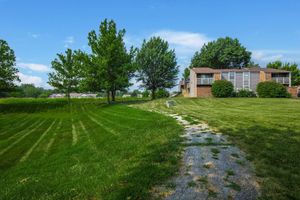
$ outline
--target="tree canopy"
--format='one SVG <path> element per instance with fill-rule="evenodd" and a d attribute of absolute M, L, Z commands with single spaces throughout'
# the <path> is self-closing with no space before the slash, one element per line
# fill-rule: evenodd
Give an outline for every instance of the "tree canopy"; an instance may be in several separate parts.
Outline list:
<path fill-rule="evenodd" d="M 135 71 L 135 67 L 132 61 L 135 55 L 135 49 L 131 48 L 130 52 L 127 52 L 123 39 L 125 33 L 125 29 L 117 31 L 116 23 L 112 20 L 108 21 L 106 18 L 100 25 L 98 34 L 93 29 L 88 35 L 89 46 L 91 47 L 91 54 L 87 60 L 86 65 L 86 73 L 84 79 L 85 84 L 92 90 L 94 91 L 98 90 L 98 92 L 102 90 L 106 91 L 108 99 L 108 103 L 110 101 L 109 97 L 112 96 L 112 100 L 115 101 L 116 90 L 121 90 L 130 86 L 130 80 L 133 76 Z"/>
<path fill-rule="evenodd" d="M 188 80 L 190 75 L 190 68 L 185 68 L 183 74 L 183 78 L 184 80 Z"/>
<path fill-rule="evenodd" d="M 14 88 L 15 84 L 16 81 L 20 81 L 17 74 L 18 73 L 18 69 L 14 67 L 15 65 L 15 55 L 13 50 L 11 49 L 6 41 L 0 39 L 0 92 L 4 92 Z"/>
<path fill-rule="evenodd" d="M 271 62 L 267 64 L 267 68 L 271 68 L 276 69 L 286 70 L 291 72 L 291 85 L 295 86 L 296 85 L 300 85 L 300 69 L 298 68 L 298 64 L 294 63 L 284 63 L 278 60 L 278 61 Z"/>
<path fill-rule="evenodd" d="M 70 91 L 71 92 L 76 91 L 78 88 L 81 77 L 81 65 L 80 61 L 75 56 L 80 55 L 80 51 L 74 52 L 70 49 L 66 49 L 65 54 L 57 54 L 57 58 L 54 59 L 51 64 L 54 71 L 55 72 L 49 73 L 49 79 L 48 83 L 52 86 L 56 88 L 65 92 L 67 97 L 69 98 Z"/>
<path fill-rule="evenodd" d="M 136 63 L 138 67 L 138 72 L 137 76 L 138 80 L 142 82 L 142 87 L 146 88 L 146 89 L 151 91 L 152 99 L 155 99 L 155 94 L 158 88 L 159 89 L 173 88 L 176 84 L 177 76 L 179 72 L 176 59 L 175 51 L 170 49 L 167 41 L 165 41 L 158 37 L 153 37 L 148 41 L 144 40 L 142 46 L 138 51 L 136 59 Z"/>
<path fill-rule="evenodd" d="M 224 38 L 220 38 L 215 41 L 209 42 L 203 46 L 199 52 L 197 51 L 192 58 L 190 68 L 195 67 L 208 67 L 220 69 L 233 68 L 242 68 L 247 66 L 250 61 L 251 57 L 251 52 L 247 51 L 245 47 L 241 45 L 238 39 L 233 39 L 229 37 Z"/>

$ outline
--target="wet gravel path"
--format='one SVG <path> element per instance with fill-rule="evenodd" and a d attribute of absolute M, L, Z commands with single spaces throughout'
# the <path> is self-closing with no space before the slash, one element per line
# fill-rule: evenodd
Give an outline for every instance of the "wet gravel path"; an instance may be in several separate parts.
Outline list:
<path fill-rule="evenodd" d="M 184 149 L 182 161 L 182 166 L 178 175 L 171 180 L 166 184 L 155 189 L 157 195 L 161 198 L 168 200 L 183 200 L 206 199 L 225 199 L 248 200 L 256 199 L 259 195 L 259 187 L 255 179 L 252 167 L 247 159 L 245 159 L 245 154 L 236 147 L 229 143 L 226 136 L 216 133 L 205 124 L 199 124 L 193 125 L 178 115 L 169 115 L 172 117 L 185 127 L 184 142 Z"/>

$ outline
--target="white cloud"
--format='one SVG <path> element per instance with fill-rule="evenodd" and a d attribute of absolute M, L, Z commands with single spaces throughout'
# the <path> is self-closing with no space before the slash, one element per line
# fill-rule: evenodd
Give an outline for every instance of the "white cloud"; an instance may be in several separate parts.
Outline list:
<path fill-rule="evenodd" d="M 41 36 L 40 35 L 40 34 L 28 32 L 28 35 L 31 37 L 35 39 Z"/>
<path fill-rule="evenodd" d="M 183 57 L 189 56 L 189 57 L 197 51 L 199 51 L 204 44 L 205 44 L 212 40 L 205 35 L 206 34 L 199 33 L 180 31 L 165 30 L 161 30 L 151 35 L 154 36 L 158 36 L 168 41 L 171 47 L 175 48 L 176 52 L 179 56 L 185 56 Z"/>
<path fill-rule="evenodd" d="M 211 40 L 206 36 L 204 34 L 198 33 L 189 32 L 177 31 L 166 30 L 162 30 L 152 34 L 155 36 L 159 36 L 166 40 L 171 44 L 183 46 L 195 49 L 195 48 L 198 49 L 202 47 L 203 45 Z"/>
<path fill-rule="evenodd" d="M 284 57 L 283 56 L 282 54 L 270 54 L 263 51 L 252 51 L 252 58 L 257 61 L 266 62 L 274 61 L 275 60 L 279 60 Z"/>
<path fill-rule="evenodd" d="M 17 63 L 17 66 L 24 69 L 28 69 L 33 71 L 42 72 L 49 72 L 50 70 L 51 69 L 47 66 L 42 64 L 30 63 Z"/>
<path fill-rule="evenodd" d="M 28 75 L 24 74 L 20 72 L 18 72 L 18 75 L 21 81 L 21 83 L 29 84 L 33 84 L 38 87 L 42 87 L 43 85 L 43 81 L 41 77 Z"/>
<path fill-rule="evenodd" d="M 257 62 L 263 66 L 264 65 L 266 65 L 266 63 L 271 62 L 278 60 L 280 60 L 284 62 L 300 62 L 300 51 L 296 50 L 270 50 L 266 49 L 264 50 L 252 50 L 252 56 L 253 60 Z"/>
<path fill-rule="evenodd" d="M 74 36 L 68 36 L 64 41 L 64 45 L 65 43 L 64 47 L 67 48 L 71 46 L 71 45 L 75 43 L 75 39 Z"/>

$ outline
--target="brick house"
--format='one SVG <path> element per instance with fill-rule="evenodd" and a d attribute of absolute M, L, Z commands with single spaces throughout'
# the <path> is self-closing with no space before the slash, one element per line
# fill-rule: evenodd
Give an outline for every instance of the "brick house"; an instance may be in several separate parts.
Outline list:
<path fill-rule="evenodd" d="M 216 80 L 227 80 L 232 82 L 235 91 L 238 91 L 242 89 L 256 91 L 256 87 L 259 82 L 268 81 L 274 81 L 282 84 L 288 87 L 288 91 L 292 90 L 291 89 L 291 72 L 283 70 L 274 69 L 268 68 L 254 68 L 232 69 L 215 69 L 204 67 L 199 68 L 194 68 L 190 69 L 190 76 L 189 80 L 183 81 L 180 82 L 180 90 L 185 97 L 207 97 L 212 96 L 211 89 L 212 83 Z"/>

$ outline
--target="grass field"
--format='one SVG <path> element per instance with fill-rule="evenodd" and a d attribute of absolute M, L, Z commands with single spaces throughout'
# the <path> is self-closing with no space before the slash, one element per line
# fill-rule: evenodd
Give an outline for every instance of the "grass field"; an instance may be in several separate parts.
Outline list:
<path fill-rule="evenodd" d="M 223 133 L 229 135 L 231 140 L 248 154 L 247 158 L 253 162 L 258 177 L 262 188 L 262 199 L 300 199 L 300 100 L 292 99 L 283 99 L 233 98 L 223 99 L 207 98 L 203 99 L 175 98 L 177 106 L 170 108 L 166 108 L 165 103 L 165 99 L 148 102 L 141 104 L 136 104 L 135 106 L 143 109 L 158 110 L 162 110 L 183 115 L 187 115 L 196 119 L 207 122 L 210 126 L 215 127 Z"/>
<path fill-rule="evenodd" d="M 161 115 L 129 107 L 125 105 L 110 105 L 102 104 L 97 100 L 79 100 L 74 102 L 69 106 L 65 100 L 30 100 L 10 99 L 0 101 L 0 199 L 119 199 L 146 199 L 150 198 L 149 191 L 153 185 L 158 184 L 174 174 L 178 169 L 179 142 L 182 129 L 174 120 Z"/>

